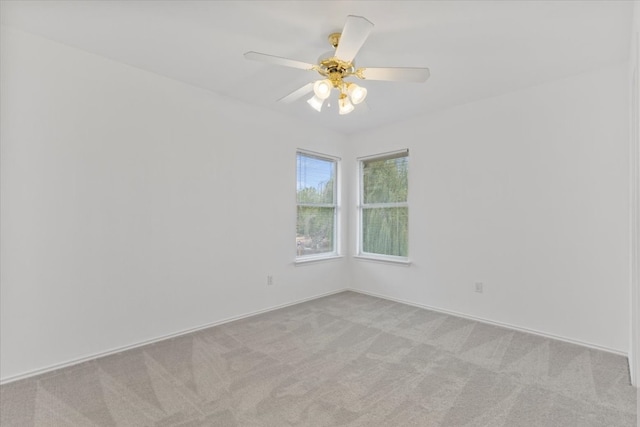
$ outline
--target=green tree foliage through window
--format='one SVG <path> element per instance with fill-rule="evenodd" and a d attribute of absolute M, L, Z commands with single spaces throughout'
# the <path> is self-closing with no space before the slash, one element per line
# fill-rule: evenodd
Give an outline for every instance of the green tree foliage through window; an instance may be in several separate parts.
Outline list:
<path fill-rule="evenodd" d="M 297 253 L 299 257 L 309 255 L 332 254 L 336 252 L 335 229 L 337 211 L 336 192 L 336 175 L 337 161 L 329 158 L 298 152 L 297 157 L 297 228 L 296 239 Z"/>
<path fill-rule="evenodd" d="M 361 161 L 361 204 L 360 208 L 361 238 L 361 253 L 403 257 L 408 257 L 408 206 L 407 202 L 408 188 L 408 157 L 406 151 L 395 155 Z"/>

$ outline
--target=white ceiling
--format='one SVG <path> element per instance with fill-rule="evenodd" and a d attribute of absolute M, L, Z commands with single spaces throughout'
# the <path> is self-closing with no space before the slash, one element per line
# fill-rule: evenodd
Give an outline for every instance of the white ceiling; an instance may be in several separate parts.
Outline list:
<path fill-rule="evenodd" d="M 1 23 L 145 70 L 305 120 L 346 134 L 370 129 L 419 114 L 505 93 L 628 59 L 631 30 L 632 1 L 287 1 L 3 1 L 0 7 Z M 430 67 L 431 77 L 426 83 L 360 82 L 369 89 L 366 108 L 357 108 L 351 115 L 339 116 L 335 107 L 317 113 L 305 103 L 305 98 L 287 106 L 274 101 L 319 76 L 315 72 L 270 65 L 243 59 L 243 53 L 250 50 L 315 63 L 319 55 L 331 49 L 326 39 L 329 33 L 340 30 L 348 14 L 364 16 L 375 24 L 373 32 L 356 58 L 357 66 L 385 66 Z"/>

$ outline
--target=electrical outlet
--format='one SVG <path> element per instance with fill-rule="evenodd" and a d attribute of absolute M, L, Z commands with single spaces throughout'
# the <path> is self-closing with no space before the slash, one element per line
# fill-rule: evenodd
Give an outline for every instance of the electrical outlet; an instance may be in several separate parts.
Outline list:
<path fill-rule="evenodd" d="M 272 275 L 268 275 L 267 278 L 267 284 L 268 286 L 272 286 L 274 284 L 273 277 Z"/>
<path fill-rule="evenodd" d="M 481 282 L 476 282 L 475 285 L 475 292 L 479 293 L 483 293 L 483 283 Z"/>

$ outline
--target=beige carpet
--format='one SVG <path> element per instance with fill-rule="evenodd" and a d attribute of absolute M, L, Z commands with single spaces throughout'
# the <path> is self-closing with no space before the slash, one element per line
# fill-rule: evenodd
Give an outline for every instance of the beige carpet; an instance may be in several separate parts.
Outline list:
<path fill-rule="evenodd" d="M 636 426 L 636 390 L 630 385 L 626 358 L 611 354 L 446 315 L 352 292 L 345 292 L 100 359 L 0 387 L 1 412 L 0 425 L 5 426 L 401 426 L 580 426 Z"/>

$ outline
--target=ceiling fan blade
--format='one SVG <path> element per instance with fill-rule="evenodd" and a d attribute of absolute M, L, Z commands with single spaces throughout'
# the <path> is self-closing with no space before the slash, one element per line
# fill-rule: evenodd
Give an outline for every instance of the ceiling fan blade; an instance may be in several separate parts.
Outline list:
<path fill-rule="evenodd" d="M 347 19 L 341 34 L 338 45 L 335 52 L 336 57 L 343 61 L 352 62 L 354 58 L 368 37 L 373 28 L 374 24 L 369 21 L 365 18 L 360 16 L 348 15 Z"/>
<path fill-rule="evenodd" d="M 272 64 L 277 65 L 308 70 L 314 69 L 315 65 L 313 64 L 303 62 L 286 58 L 279 57 L 271 55 L 251 51 L 244 54 L 245 59 L 255 60 Z"/>
<path fill-rule="evenodd" d="M 362 68 L 358 70 L 357 75 L 367 80 L 399 81 L 412 82 L 424 82 L 429 78 L 430 73 L 428 68 L 389 67 L 384 68 Z"/>
<path fill-rule="evenodd" d="M 309 83 L 278 100 L 278 102 L 289 103 L 293 102 L 305 95 L 313 91 L 313 83 Z"/>

